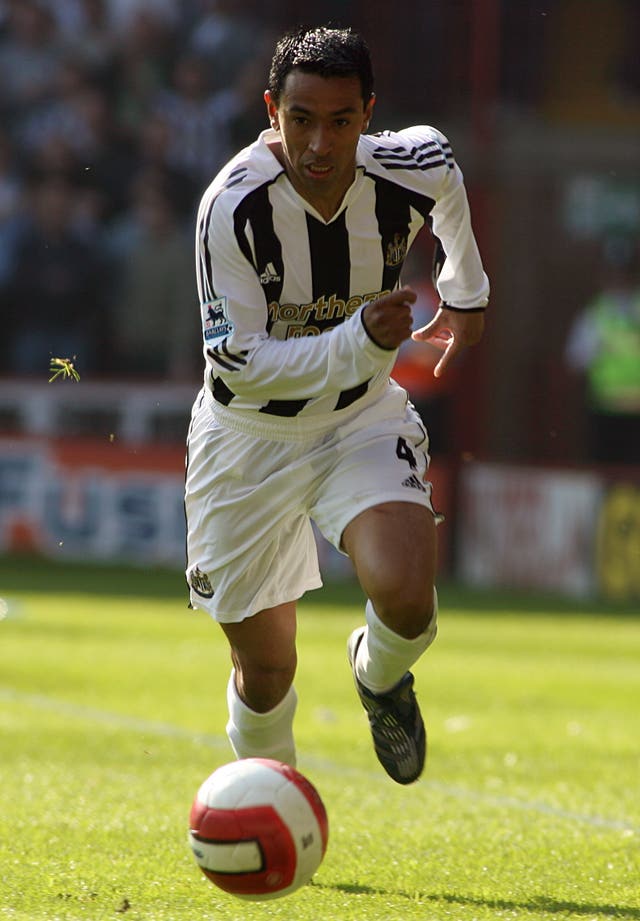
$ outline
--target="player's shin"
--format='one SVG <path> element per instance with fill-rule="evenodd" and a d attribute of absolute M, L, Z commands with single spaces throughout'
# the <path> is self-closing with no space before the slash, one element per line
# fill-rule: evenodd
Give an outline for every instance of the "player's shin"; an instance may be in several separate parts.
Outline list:
<path fill-rule="evenodd" d="M 239 697 L 235 682 L 235 670 L 232 670 L 227 689 L 227 699 L 229 718 L 226 729 L 231 746 L 237 758 L 258 757 L 270 758 L 296 767 L 296 754 L 293 733 L 293 721 L 298 698 L 292 685 L 283 699 L 273 709 L 263 713 L 259 713 L 249 708 Z"/>

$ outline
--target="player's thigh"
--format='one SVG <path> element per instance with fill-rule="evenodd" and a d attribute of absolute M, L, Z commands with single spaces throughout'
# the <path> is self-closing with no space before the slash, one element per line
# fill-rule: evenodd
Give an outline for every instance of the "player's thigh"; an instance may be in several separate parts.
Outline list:
<path fill-rule="evenodd" d="M 333 446 L 334 455 L 330 472 L 318 486 L 317 494 L 311 511 L 313 518 L 324 535 L 336 548 L 345 552 L 343 534 L 348 525 L 368 509 L 390 503 L 425 508 L 433 519 L 439 517 L 434 510 L 431 497 L 432 487 L 428 479 L 428 436 L 420 418 L 410 405 L 390 418 L 374 419 L 341 435 Z"/>
<path fill-rule="evenodd" d="M 190 435 L 185 500 L 187 524 L 187 579 L 192 607 L 205 609 L 219 622 L 238 622 L 261 611 L 299 598 L 307 590 L 321 585 L 314 537 L 303 500 L 306 488 L 303 480 L 304 468 L 297 475 L 295 465 L 300 451 L 298 447 L 259 440 L 216 426 L 205 418 Z"/>
<path fill-rule="evenodd" d="M 369 508 L 358 514 L 346 527 L 343 533 L 343 545 L 354 565 L 359 582 L 382 620 L 405 635 L 416 634 L 425 629 L 433 614 L 433 590 L 435 581 L 437 553 L 436 522 L 431 510 L 420 504 L 404 502 L 387 502 Z"/>
<path fill-rule="evenodd" d="M 428 481 L 428 439 L 420 418 L 410 406 L 404 413 L 375 422 L 351 433 L 340 442 L 338 457 L 331 474 L 323 484 L 312 514 L 325 536 L 339 549 L 351 558 L 362 586 L 385 623 L 406 617 L 417 622 L 429 617 L 433 606 L 433 587 L 436 563 L 436 522 L 439 517 L 432 506 L 431 485 Z"/>

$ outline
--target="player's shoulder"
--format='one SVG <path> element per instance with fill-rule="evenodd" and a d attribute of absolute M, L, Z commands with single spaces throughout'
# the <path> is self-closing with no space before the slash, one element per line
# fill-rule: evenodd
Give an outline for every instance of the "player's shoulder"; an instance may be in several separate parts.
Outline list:
<path fill-rule="evenodd" d="M 232 213 L 243 199 L 257 189 L 274 181 L 283 169 L 269 149 L 265 141 L 264 131 L 255 142 L 239 151 L 218 173 L 203 194 L 200 208 L 210 210 L 215 203 L 216 211 Z"/>
<path fill-rule="evenodd" d="M 455 161 L 451 146 L 446 136 L 437 128 L 427 125 L 418 125 L 398 130 L 387 130 L 374 134 L 361 136 L 359 150 L 366 163 L 371 167 L 390 172 L 403 170 L 427 172 L 440 169 L 453 169 Z"/>

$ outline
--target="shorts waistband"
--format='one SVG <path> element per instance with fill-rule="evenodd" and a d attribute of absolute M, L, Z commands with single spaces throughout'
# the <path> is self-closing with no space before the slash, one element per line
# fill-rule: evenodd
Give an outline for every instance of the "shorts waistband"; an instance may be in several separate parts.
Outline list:
<path fill-rule="evenodd" d="M 387 386 L 383 380 L 380 385 L 369 391 L 353 404 L 347 408 L 316 416 L 298 417 L 284 419 L 255 412 L 234 410 L 216 401 L 206 384 L 204 388 L 205 401 L 216 421 L 229 429 L 263 439 L 292 442 L 304 441 L 316 438 L 333 431 L 338 427 L 378 400 Z"/>

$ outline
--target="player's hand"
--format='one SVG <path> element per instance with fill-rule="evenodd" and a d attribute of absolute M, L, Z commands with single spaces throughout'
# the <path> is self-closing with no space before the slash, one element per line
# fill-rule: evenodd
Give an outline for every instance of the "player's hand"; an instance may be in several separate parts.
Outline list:
<path fill-rule="evenodd" d="M 410 306 L 416 301 L 417 295 L 410 287 L 404 287 L 380 297 L 366 305 L 362 313 L 362 317 L 366 330 L 375 343 L 383 348 L 392 350 L 398 348 L 402 342 L 411 337 L 413 319 Z"/>
<path fill-rule="evenodd" d="M 484 329 L 484 311 L 474 311 L 450 310 L 441 306 L 432 321 L 422 328 L 412 333 L 412 338 L 416 341 L 429 342 L 445 352 L 434 369 L 434 377 L 439 378 L 443 373 L 454 357 L 466 347 L 476 344 L 481 339 Z"/>

